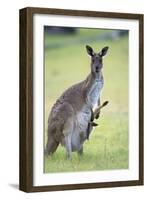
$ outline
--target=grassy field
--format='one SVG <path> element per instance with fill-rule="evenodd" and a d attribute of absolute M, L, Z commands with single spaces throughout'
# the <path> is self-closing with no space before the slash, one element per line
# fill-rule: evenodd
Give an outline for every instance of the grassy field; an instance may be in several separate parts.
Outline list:
<path fill-rule="evenodd" d="M 54 155 L 50 157 L 45 157 L 44 164 L 45 173 L 54 172 L 69 172 L 80 171 L 99 170 L 122 169 L 128 168 L 128 39 L 127 35 L 116 40 L 112 40 L 108 39 L 99 41 L 91 41 L 87 43 L 81 42 L 86 40 L 86 38 L 94 37 L 107 31 L 103 30 L 98 31 L 92 30 L 83 30 L 81 29 L 78 34 L 70 36 L 60 35 L 62 36 L 52 36 L 45 34 L 45 47 L 52 43 L 69 42 L 61 48 L 53 49 L 46 48 L 45 51 L 45 131 L 44 136 L 46 145 L 47 133 L 47 124 L 48 116 L 52 106 L 56 100 L 62 93 L 66 89 L 73 84 L 85 79 L 90 71 L 90 59 L 87 55 L 85 45 L 89 44 L 97 51 L 105 46 L 109 46 L 109 53 L 104 59 L 104 66 L 103 71 L 105 82 L 101 97 L 101 102 L 108 100 L 109 102 L 108 106 L 104 108 L 98 121 L 99 126 L 95 128 L 90 136 L 90 140 L 85 142 L 84 147 L 84 155 L 80 159 L 77 154 L 73 153 L 72 160 L 67 160 L 65 156 L 65 150 L 61 145 L 59 147 Z"/>

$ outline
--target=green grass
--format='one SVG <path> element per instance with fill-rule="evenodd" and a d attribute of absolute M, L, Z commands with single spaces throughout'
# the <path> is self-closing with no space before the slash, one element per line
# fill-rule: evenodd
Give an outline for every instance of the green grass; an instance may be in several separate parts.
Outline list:
<path fill-rule="evenodd" d="M 109 103 L 108 106 L 102 110 L 101 116 L 98 121 L 99 126 L 94 130 L 90 136 L 90 140 L 84 143 L 84 155 L 80 159 L 77 154 L 73 153 L 72 160 L 67 160 L 65 156 L 65 149 L 59 145 L 59 147 L 53 156 L 45 158 L 45 173 L 54 172 L 64 172 L 83 171 L 96 170 L 119 169 L 124 169 L 128 168 L 128 37 L 126 36 L 116 40 L 97 41 L 89 43 L 95 50 L 99 50 L 105 46 L 109 46 L 109 53 L 104 59 L 104 67 L 103 72 L 105 80 L 105 84 L 102 92 L 101 99 L 102 102 L 108 99 Z M 49 113 L 53 104 L 63 91 L 73 84 L 85 79 L 90 71 L 90 59 L 87 55 L 85 47 L 86 44 L 78 43 L 74 45 L 72 41 L 71 45 L 65 46 L 61 48 L 51 50 L 47 49 L 45 51 L 45 131 L 44 135 L 46 144 L 47 134 L 47 122 Z M 105 32 L 105 30 L 96 31 L 94 30 L 85 30 L 81 29 L 80 33 L 74 36 L 51 36 L 45 35 L 45 44 L 52 42 L 71 40 L 69 39 L 78 41 L 81 37 L 85 37 L 93 36 L 97 34 L 101 34 Z"/>

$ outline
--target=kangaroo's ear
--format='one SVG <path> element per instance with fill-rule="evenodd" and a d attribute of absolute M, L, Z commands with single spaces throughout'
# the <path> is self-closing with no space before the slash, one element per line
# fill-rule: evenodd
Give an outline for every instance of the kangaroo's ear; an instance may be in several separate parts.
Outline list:
<path fill-rule="evenodd" d="M 105 56 L 106 55 L 109 48 L 108 46 L 107 46 L 103 48 L 99 54 L 101 57 Z"/>
<path fill-rule="evenodd" d="M 94 54 L 94 51 L 93 50 L 90 46 L 86 45 L 86 49 L 88 54 L 91 56 L 95 55 Z"/>

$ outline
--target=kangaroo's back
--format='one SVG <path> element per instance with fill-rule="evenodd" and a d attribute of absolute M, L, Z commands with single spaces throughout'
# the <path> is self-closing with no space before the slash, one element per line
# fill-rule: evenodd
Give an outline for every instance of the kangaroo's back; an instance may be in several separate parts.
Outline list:
<path fill-rule="evenodd" d="M 83 81 L 81 82 L 76 84 L 72 86 L 65 91 L 64 92 L 57 100 L 53 106 L 52 109 L 51 113 L 55 111 L 55 110 L 59 110 L 56 108 L 59 108 L 64 102 L 68 102 L 71 106 L 72 104 L 73 110 L 74 108 L 76 112 L 77 111 L 80 110 L 83 105 L 84 101 L 83 103 L 85 93 L 84 89 L 85 81 Z"/>

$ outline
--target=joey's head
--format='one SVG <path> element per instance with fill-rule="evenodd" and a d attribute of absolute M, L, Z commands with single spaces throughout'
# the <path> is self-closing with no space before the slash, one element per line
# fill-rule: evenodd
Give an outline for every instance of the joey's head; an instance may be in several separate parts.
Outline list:
<path fill-rule="evenodd" d="M 101 49 L 103 50 L 99 51 L 101 52 L 95 53 L 91 46 L 86 45 L 86 49 L 88 54 L 91 58 L 91 73 L 93 74 L 95 78 L 98 78 L 101 72 L 103 65 L 103 58 L 107 53 L 109 47 L 105 47 Z"/>

